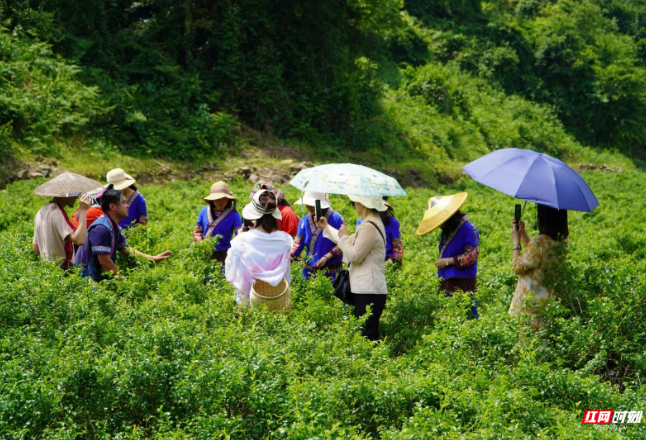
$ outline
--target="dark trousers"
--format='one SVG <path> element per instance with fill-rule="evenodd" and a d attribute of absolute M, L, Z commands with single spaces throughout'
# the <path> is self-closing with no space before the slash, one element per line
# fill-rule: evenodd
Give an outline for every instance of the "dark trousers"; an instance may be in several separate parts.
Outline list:
<path fill-rule="evenodd" d="M 355 304 L 355 317 L 360 317 L 366 314 L 368 304 L 372 306 L 372 311 L 365 324 L 362 334 L 370 340 L 375 341 L 379 339 L 379 320 L 385 307 L 387 294 L 354 294 L 353 296 Z"/>

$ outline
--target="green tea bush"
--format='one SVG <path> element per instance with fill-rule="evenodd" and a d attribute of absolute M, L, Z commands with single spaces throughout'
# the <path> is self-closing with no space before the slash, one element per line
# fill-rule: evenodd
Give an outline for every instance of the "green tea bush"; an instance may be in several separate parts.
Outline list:
<path fill-rule="evenodd" d="M 633 220 L 643 209 L 633 190 L 643 179 L 643 172 L 624 171 L 620 174 L 589 172 L 584 175 L 602 203 L 593 213 L 570 213 L 571 240 L 562 282 L 569 287 L 546 309 L 546 326 L 535 335 L 524 318 L 511 318 L 507 311 L 516 282 L 511 269 L 510 223 L 513 200 L 468 180 L 442 189 L 442 194 L 466 190 L 471 195 L 463 207 L 482 234 L 477 297 L 481 319 L 466 319 L 471 298 L 460 294 L 447 299 L 436 290 L 437 233 L 418 238 L 414 233 L 432 189 L 408 189 L 408 197 L 391 199 L 404 234 L 404 266 L 388 269 L 389 298 L 382 320 L 382 342 L 373 344 L 360 336 L 361 320 L 331 295 L 331 285 L 324 276 L 305 282 L 299 263 L 292 266 L 293 309 L 287 314 L 234 308 L 233 289 L 224 279 L 217 264 L 208 259 L 213 241 L 193 244 L 191 232 L 210 183 L 196 180 L 141 187 L 149 206 L 149 225 L 126 232 L 131 245 L 150 254 L 172 249 L 173 256 L 158 266 L 133 257 L 117 261 L 126 278 L 93 284 L 44 262 L 31 251 L 33 217 L 45 200 L 30 194 L 39 181 L 17 181 L 0 194 L 0 435 L 4 438 L 364 438 L 400 439 L 445 437 L 452 438 L 646 438 L 644 422 L 614 430 L 581 425 L 584 409 L 643 410 L 646 401 L 644 343 L 644 262 L 617 230 L 643 235 L 643 226 Z M 352 226 L 357 218 L 345 198 L 332 196 L 332 204 Z M 232 190 L 247 195 L 247 185 L 233 181 Z M 292 188 L 285 188 L 291 202 L 300 194 Z M 530 228 L 535 209 L 528 208 L 526 216 Z"/>

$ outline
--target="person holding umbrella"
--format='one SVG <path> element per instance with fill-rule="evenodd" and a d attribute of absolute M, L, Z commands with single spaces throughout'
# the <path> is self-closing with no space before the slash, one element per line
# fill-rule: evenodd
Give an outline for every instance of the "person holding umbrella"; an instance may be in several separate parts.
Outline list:
<path fill-rule="evenodd" d="M 386 246 L 385 229 L 380 217 L 379 213 L 384 212 L 388 209 L 384 203 L 381 196 L 361 196 L 349 195 L 350 199 L 353 203 L 358 215 L 364 220 L 357 228 L 355 234 L 349 235 L 346 224 L 342 224 L 338 230 L 331 226 L 325 216 L 318 218 L 316 222 L 317 227 L 322 228 L 324 237 L 338 244 L 344 255 L 344 259 L 350 263 L 348 271 L 355 307 L 355 317 L 360 317 L 366 314 L 367 306 L 371 306 L 371 314 L 368 318 L 363 329 L 363 335 L 372 341 L 379 340 L 379 321 L 385 307 L 388 292 L 385 275 L 385 264 Z"/>
<path fill-rule="evenodd" d="M 432 197 L 429 201 L 422 221 L 417 231 L 417 235 L 424 235 L 440 228 L 442 232 L 439 244 L 439 258 L 434 264 L 438 271 L 438 276 L 441 280 L 440 289 L 446 296 L 451 297 L 455 291 L 461 291 L 473 295 L 476 291 L 477 273 L 478 267 L 477 263 L 480 249 L 480 235 L 474 224 L 470 222 L 468 216 L 459 210 L 469 195 L 464 192 L 447 196 Z M 471 308 L 472 315 L 478 319 L 477 300 Z"/>
<path fill-rule="evenodd" d="M 511 236 L 513 244 L 512 250 L 513 256 L 513 271 L 518 277 L 517 285 L 510 305 L 509 312 L 512 316 L 519 316 L 523 314 L 531 316 L 531 326 L 537 332 L 544 323 L 544 319 L 540 316 L 542 310 L 546 305 L 547 301 L 554 299 L 554 288 L 547 285 L 547 281 L 553 274 L 554 269 L 560 264 L 559 254 L 559 248 L 566 246 L 569 233 L 567 215 L 567 210 L 561 210 L 538 204 L 537 211 L 539 235 L 530 240 L 525 228 L 525 222 L 521 221 L 517 230 L 515 218 L 512 222 Z M 522 252 L 521 241 L 527 250 Z"/>
<path fill-rule="evenodd" d="M 533 315 L 532 326 L 537 331 L 545 321 L 539 315 L 546 302 L 553 297 L 553 290 L 546 284 L 551 274 L 559 263 L 558 248 L 567 242 L 568 234 L 567 210 L 592 212 L 599 204 L 592 190 L 578 173 L 561 161 L 548 155 L 527 149 L 508 148 L 492 152 L 464 166 L 463 170 L 476 181 L 510 196 L 526 201 L 537 203 L 539 235 L 532 240 L 526 235 L 524 222 L 514 219 L 512 232 L 514 272 L 520 277 L 508 312 L 513 315 L 526 314 Z M 530 292 L 534 295 L 534 300 L 528 304 L 527 297 Z M 526 247 L 526 252 L 522 254 L 521 240 Z"/>

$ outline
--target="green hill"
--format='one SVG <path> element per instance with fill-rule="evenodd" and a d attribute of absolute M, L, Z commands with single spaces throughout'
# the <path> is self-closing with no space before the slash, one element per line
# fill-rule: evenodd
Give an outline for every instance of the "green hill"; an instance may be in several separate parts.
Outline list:
<path fill-rule="evenodd" d="M 380 0 L 317 2 L 253 0 L 179 3 L 171 0 L 129 1 L 48 1 L 14 2 L 2 0 L 0 40 L 0 138 L 5 182 L 17 160 L 37 161 L 52 156 L 82 172 L 84 167 L 73 163 L 80 155 L 93 164 L 102 161 L 156 159 L 174 160 L 190 168 L 208 161 L 224 161 L 248 147 L 265 148 L 285 145 L 315 161 L 352 160 L 385 169 L 417 169 L 431 184 L 452 179 L 462 163 L 494 149 L 511 146 L 537 149 L 572 161 L 605 162 L 595 154 L 603 150 L 618 151 L 643 164 L 646 91 L 644 21 L 645 5 L 638 0 L 541 1 L 408 1 Z"/>

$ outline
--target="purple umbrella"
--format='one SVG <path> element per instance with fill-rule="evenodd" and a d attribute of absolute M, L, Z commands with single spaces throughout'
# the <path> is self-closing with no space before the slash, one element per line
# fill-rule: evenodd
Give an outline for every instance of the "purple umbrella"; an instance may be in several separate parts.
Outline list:
<path fill-rule="evenodd" d="M 462 169 L 478 182 L 511 196 L 519 199 L 533 202 L 559 209 L 591 212 L 599 203 L 589 187 L 579 174 L 561 161 L 545 154 L 523 149 L 510 148 L 494 151 L 466 165 Z"/>

